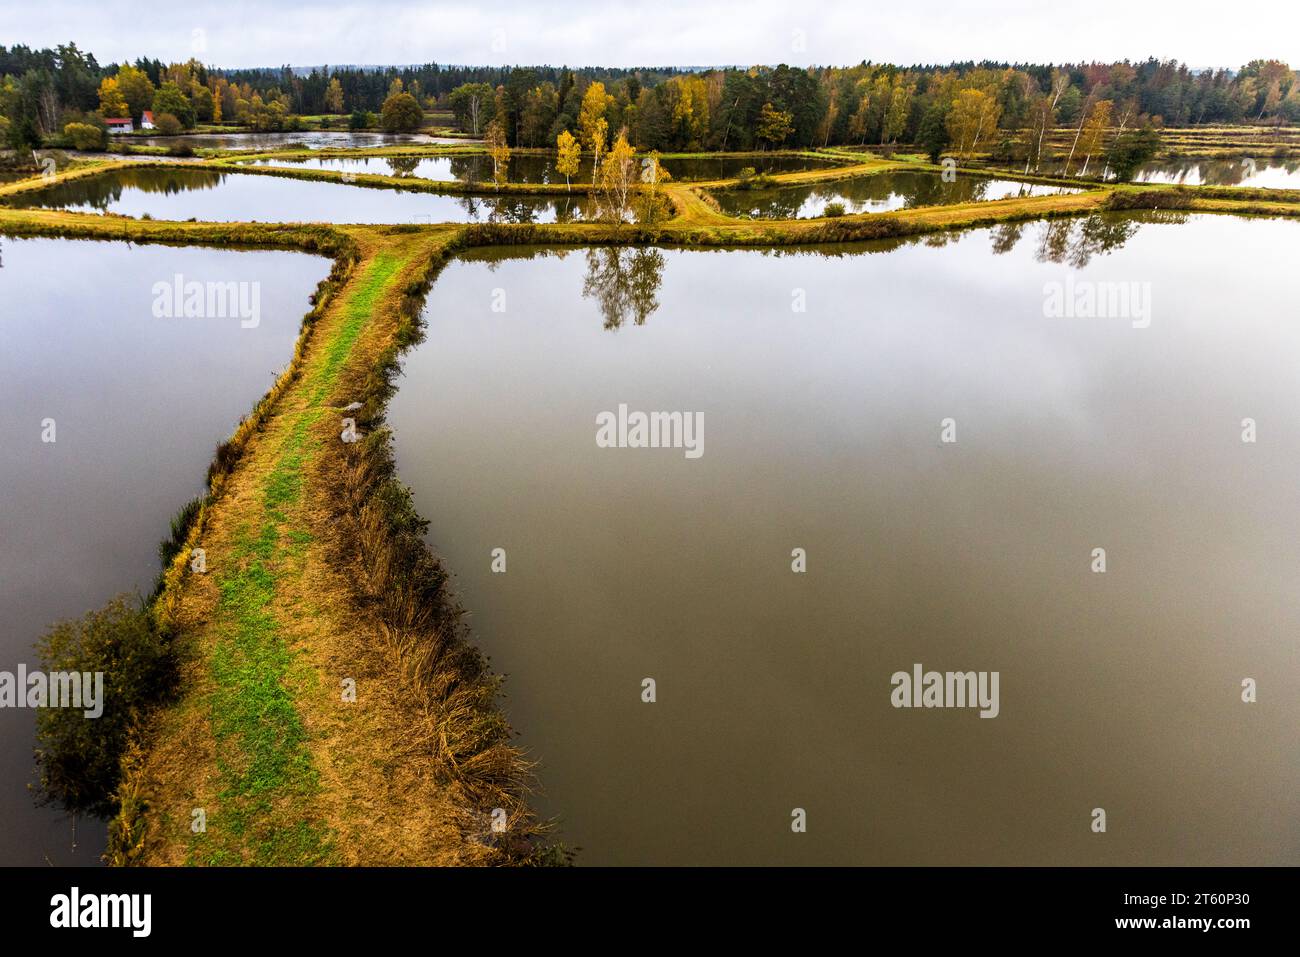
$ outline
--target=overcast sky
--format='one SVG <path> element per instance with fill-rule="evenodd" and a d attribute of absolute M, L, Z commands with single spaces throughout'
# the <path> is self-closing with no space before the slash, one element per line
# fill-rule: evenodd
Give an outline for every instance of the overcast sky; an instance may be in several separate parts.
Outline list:
<path fill-rule="evenodd" d="M 849 64 L 866 59 L 910 64 L 959 60 L 1061 61 L 1176 58 L 1194 67 L 1236 67 L 1253 58 L 1279 58 L 1300 66 L 1300 1 L 1272 0 L 1238 4 L 1204 0 L 981 0 L 641 0 L 491 0 L 413 3 L 402 0 L 282 0 L 272 3 L 243 0 L 191 0 L 181 3 L 109 0 L 0 0 L 0 45 L 51 46 L 71 39 L 106 63 L 148 55 L 168 61 L 195 57 L 217 66 L 415 63 L 608 65 Z"/>

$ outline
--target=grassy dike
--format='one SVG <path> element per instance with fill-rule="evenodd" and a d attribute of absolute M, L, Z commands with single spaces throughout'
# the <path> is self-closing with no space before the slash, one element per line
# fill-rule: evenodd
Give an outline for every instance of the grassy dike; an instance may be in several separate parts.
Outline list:
<path fill-rule="evenodd" d="M 423 524 L 395 473 L 383 416 L 401 350 L 418 339 L 423 296 L 447 257 L 469 246 L 525 244 L 648 244 L 767 247 L 921 236 L 942 231 L 1119 209 L 1170 209 L 1276 216 L 1300 216 L 1300 194 L 1177 187 L 1108 187 L 1077 193 L 801 221 L 737 220 L 719 213 L 702 198 L 696 183 L 666 186 L 675 214 L 662 224 L 375 226 L 177 223 L 0 206 L 0 234 L 298 249 L 332 257 L 334 269 L 316 292 L 290 367 L 218 450 L 209 472 L 209 488 L 151 610 L 181 657 L 182 682 L 178 698 L 144 715 L 126 758 L 107 858 L 113 864 L 516 864 L 563 862 L 528 806 L 529 769 L 499 708 L 500 684 L 471 642 L 443 566 L 423 543 Z M 345 408 L 352 404 L 361 439 L 351 444 L 340 439 Z M 196 546 L 206 550 L 207 573 L 192 573 L 187 557 Z M 490 814 L 499 807 L 510 823 L 504 834 L 492 832 Z M 196 808 L 204 811 L 206 830 L 193 829 Z M 356 701 L 343 700 L 347 681 L 355 682 Z"/>
<path fill-rule="evenodd" d="M 121 791 L 122 811 L 111 827 L 109 855 L 115 863 L 196 864 L 454 864 L 522 863 L 544 859 L 525 800 L 528 770 L 496 705 L 497 682 L 467 640 L 442 567 L 425 551 L 407 494 L 396 484 L 379 413 L 397 347 L 411 336 L 431 270 L 453 242 L 454 230 L 402 234 L 376 229 L 351 234 L 357 257 L 313 322 L 288 383 L 236 453 L 217 455 L 230 469 L 188 544 L 205 549 L 208 574 L 189 573 L 186 550 L 177 560 L 159 606 L 182 644 L 183 688 L 178 704 L 160 712 L 128 763 Z M 344 407 L 359 400 L 362 441 L 349 445 L 340 439 Z M 504 837 L 491 834 L 492 809 L 505 809 L 510 825 Z M 201 807 L 207 829 L 196 833 L 191 824 Z"/>

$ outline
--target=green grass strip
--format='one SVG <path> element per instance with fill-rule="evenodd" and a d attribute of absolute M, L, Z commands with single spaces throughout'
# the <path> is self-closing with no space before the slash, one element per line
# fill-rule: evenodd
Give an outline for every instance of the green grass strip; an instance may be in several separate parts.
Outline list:
<path fill-rule="evenodd" d="M 313 819 L 310 809 L 320 790 L 319 775 L 310 757 L 307 732 L 289 687 L 296 655 L 286 646 L 274 610 L 278 580 L 290 563 L 300 558 L 311 535 L 292 526 L 290 513 L 302 500 L 304 467 L 316 449 L 310 439 L 311 427 L 324 410 L 311 407 L 297 414 L 272 472 L 262 480 L 260 517 L 238 534 L 230 568 L 218 574 L 220 634 L 210 663 L 214 686 L 210 703 L 220 779 L 220 807 L 204 833 L 193 835 L 188 855 L 192 863 L 290 865 L 329 863 L 336 858 L 335 837 L 324 823 Z M 380 298 L 402 266 L 401 257 L 383 253 L 372 262 L 344 306 L 343 323 L 325 347 L 324 359 L 309 380 L 319 402 L 334 382 Z"/>

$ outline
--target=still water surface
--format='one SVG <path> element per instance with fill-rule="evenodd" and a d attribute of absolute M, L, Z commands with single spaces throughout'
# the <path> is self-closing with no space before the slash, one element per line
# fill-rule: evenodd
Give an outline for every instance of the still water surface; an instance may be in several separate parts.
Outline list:
<path fill-rule="evenodd" d="M 183 134 L 175 136 L 119 137 L 114 141 L 134 145 L 157 146 L 188 146 L 195 149 L 262 150 L 293 146 L 315 149 L 324 148 L 358 148 L 405 144 L 457 144 L 476 141 L 414 133 L 413 134 L 341 131 L 308 131 L 219 134 Z"/>
<path fill-rule="evenodd" d="M 588 196 L 448 195 L 303 180 L 253 173 L 228 173 L 172 167 L 128 168 L 62 183 L 12 199 L 12 203 L 89 212 L 106 212 L 135 217 L 147 215 L 155 219 L 230 222 L 424 223 L 433 222 L 551 222 L 583 219 L 595 214 Z"/>
<path fill-rule="evenodd" d="M 1109 218 L 1002 227 L 917 243 L 777 255 L 756 251 L 574 250 L 508 258 L 486 251 L 449 264 L 426 303 L 427 339 L 410 353 L 391 411 L 399 468 L 456 578 L 479 643 L 507 676 L 508 712 L 541 767 L 542 807 L 589 864 L 1286 864 L 1300 856 L 1299 722 L 1300 530 L 1300 321 L 1274 253 L 1296 243 L 1296 223 L 1195 216 L 1178 223 Z M 891 675 L 924 668 L 1000 672 L 1000 714 L 891 708 Z M 632 410 L 702 413 L 704 451 L 597 447 L 595 417 L 623 402 Z M 1131 318 L 1051 319 L 1043 315 L 1046 282 L 1150 282 L 1150 326 L 1136 329 Z M 1259 702 L 1240 701 L 1242 678 L 1259 680 Z M 792 548 L 807 549 L 807 573 L 791 573 Z M 791 833 L 792 809 L 807 810 L 808 833 Z M 1241 442 L 1244 417 L 1257 419 L 1259 441 Z M 1090 832 L 1095 807 L 1107 810 L 1108 833 Z M 492 549 L 506 549 L 507 573 L 491 572 Z M 1107 549 L 1107 572 L 1090 571 L 1095 547 Z M 657 680 L 657 703 L 641 702 L 644 678 Z M 939 441 L 943 419 L 955 419 L 956 443 Z"/>
<path fill-rule="evenodd" d="M 1173 157 L 1151 161 L 1139 167 L 1133 175 L 1133 182 L 1148 183 L 1177 184 L 1191 186 L 1238 186 L 1254 188 L 1300 189 L 1300 159 L 1257 158 L 1239 157 L 1227 158 Z M 1064 175 L 1064 162 L 1057 162 L 1045 166 L 1042 171 L 1047 175 Z M 1088 168 L 1089 177 L 1100 177 L 1105 169 L 1094 162 Z M 1076 160 L 1071 167 L 1071 175 L 1077 175 L 1082 163 Z"/>
<path fill-rule="evenodd" d="M 491 158 L 483 154 L 425 158 L 410 156 L 372 157 L 315 157 L 296 161 L 314 168 L 391 176 L 408 176 L 438 181 L 487 182 L 493 180 L 494 170 Z M 665 158 L 660 164 L 674 181 L 712 180 L 736 177 L 746 168 L 768 173 L 785 173 L 839 166 L 835 161 L 798 156 L 776 154 L 771 156 L 736 156 Z M 555 170 L 555 157 L 531 154 L 513 154 L 507 164 L 505 182 L 564 185 L 566 178 Z M 570 182 L 574 184 L 591 184 L 593 162 L 585 157 Z M 252 161 L 259 165 L 287 165 L 295 161 L 275 158 Z"/>
<path fill-rule="evenodd" d="M 731 190 L 714 192 L 722 210 L 730 215 L 786 219 L 824 216 L 828 204 L 838 202 L 851 214 L 892 211 L 905 208 L 1056 194 L 1075 191 L 1070 188 L 972 176 L 959 176 L 952 182 L 944 182 L 940 174 L 920 171 L 903 171 L 856 177 L 829 183 L 759 190 Z"/>
<path fill-rule="evenodd" d="M 150 592 L 159 569 L 155 550 L 180 506 L 203 491 L 203 479 L 215 445 L 228 436 L 289 360 L 309 295 L 328 272 L 329 261 L 296 253 L 233 251 L 47 239 L 19 240 L 0 238 L 0 419 L 0 571 L 0 670 L 14 672 L 19 662 L 38 669 L 33 643 L 56 620 L 79 617 L 120 592 Z M 0 865 L 95 864 L 104 848 L 105 829 L 98 821 L 81 819 L 74 853 L 72 822 L 54 809 L 35 807 L 27 786 L 33 779 L 33 711 L 0 708 Z M 240 318 L 155 318 L 154 283 L 171 283 L 178 272 L 187 281 L 257 283 L 261 320 L 255 328 L 242 328 Z M 41 442 L 44 419 L 54 419 L 54 443 Z"/>
<path fill-rule="evenodd" d="M 1134 178 L 1138 182 L 1173 183 L 1186 185 L 1237 186 L 1256 188 L 1300 189 L 1300 159 L 1280 160 L 1271 159 L 1249 160 L 1242 158 L 1228 159 L 1181 158 L 1153 162 L 1140 167 Z"/>

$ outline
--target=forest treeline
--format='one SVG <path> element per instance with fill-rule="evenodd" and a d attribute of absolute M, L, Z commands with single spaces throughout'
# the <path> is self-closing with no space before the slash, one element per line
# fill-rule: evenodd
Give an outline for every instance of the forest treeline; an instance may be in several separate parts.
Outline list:
<path fill-rule="evenodd" d="M 974 62 L 906 67 L 865 62 L 852 67 L 761 67 L 694 70 L 539 67 L 419 67 L 222 70 L 194 62 L 165 64 L 151 59 L 106 66 L 71 44 L 53 49 L 0 48 L 0 132 L 12 145 L 33 144 L 61 135 L 69 122 L 93 127 L 104 119 L 152 112 L 165 133 L 214 122 L 260 130 L 294 128 L 303 116 L 337 116 L 342 124 L 403 129 L 419 127 L 427 111 L 449 111 L 466 132 L 481 136 L 494 121 L 511 147 L 552 147 L 566 130 L 587 146 L 603 123 L 607 141 L 623 128 L 637 149 L 726 150 L 918 143 L 930 152 L 986 152 L 1035 162 L 1049 128 L 1076 127 L 1081 140 L 1090 126 L 1113 130 L 1215 123 L 1300 122 L 1300 81 L 1287 63 L 1257 59 L 1236 70 L 1194 71 L 1174 60 L 1050 65 Z"/>

